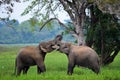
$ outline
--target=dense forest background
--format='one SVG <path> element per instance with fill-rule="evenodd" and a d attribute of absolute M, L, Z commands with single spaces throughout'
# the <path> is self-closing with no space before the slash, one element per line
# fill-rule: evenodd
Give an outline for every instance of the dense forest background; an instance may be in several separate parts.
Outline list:
<path fill-rule="evenodd" d="M 50 24 L 49 26 L 53 26 L 49 28 L 46 27 L 44 28 L 40 31 L 39 30 L 41 25 L 36 24 L 32 25 L 30 21 L 30 20 L 25 21 L 21 23 L 18 22 L 18 20 L 5 20 L 7 21 L 3 20 L 5 21 L 0 21 L 0 44 L 12 44 L 27 43 L 38 43 L 42 41 L 47 41 L 53 39 L 56 35 L 61 34 L 64 30 L 64 28 L 63 28 L 56 22 L 55 21 Z M 73 43 L 74 39 L 71 35 L 67 34 L 68 35 L 64 35 L 63 38 L 66 41 L 70 41 L 70 42 L 72 41 Z"/>

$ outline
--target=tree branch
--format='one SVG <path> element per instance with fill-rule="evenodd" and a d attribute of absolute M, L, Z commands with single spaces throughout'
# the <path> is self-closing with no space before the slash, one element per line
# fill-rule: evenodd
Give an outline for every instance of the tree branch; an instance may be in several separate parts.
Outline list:
<path fill-rule="evenodd" d="M 13 28 L 11 29 L 15 30 L 14 26 L 8 23 L 4 18 L 0 18 L 0 21 L 3 21 L 7 26 L 8 27 Z"/>
<path fill-rule="evenodd" d="M 67 0 L 59 0 L 60 2 L 63 5 L 65 11 L 68 13 L 72 21 L 74 22 L 75 19 L 75 17 L 74 18 L 73 11 L 70 8 L 71 8 L 71 6 L 70 3 L 73 4 Z M 69 3 L 68 3 L 69 2 Z M 68 5 L 69 4 L 69 5 Z"/>
<path fill-rule="evenodd" d="M 44 23 L 41 27 L 39 31 L 41 31 L 46 24 L 53 20 L 57 20 L 60 25 L 66 29 L 72 34 L 75 34 L 75 31 L 68 28 L 68 26 L 67 26 L 61 22 L 58 18 L 52 18 L 50 19 Z"/>

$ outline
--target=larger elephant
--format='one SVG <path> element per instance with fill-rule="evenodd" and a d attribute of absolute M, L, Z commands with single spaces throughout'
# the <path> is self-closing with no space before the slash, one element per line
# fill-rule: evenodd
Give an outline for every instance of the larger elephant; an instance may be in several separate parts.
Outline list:
<path fill-rule="evenodd" d="M 57 44 L 59 47 L 58 51 L 59 51 L 66 54 L 68 58 L 68 69 L 67 73 L 70 75 L 72 75 L 73 71 L 73 70 L 75 66 L 76 65 L 88 68 L 90 69 L 94 72 L 98 74 L 100 71 L 100 66 L 99 62 L 100 64 L 99 57 L 95 51 L 91 48 L 86 46 L 77 46 L 70 43 L 67 43 L 59 41 L 58 40 Z"/>
<path fill-rule="evenodd" d="M 21 49 L 20 50 L 17 55 L 15 63 L 15 73 L 13 74 L 18 75 L 20 75 L 23 70 L 23 74 L 26 74 L 30 66 L 37 65 L 37 72 L 39 73 L 47 71 L 46 70 L 44 62 L 44 60 L 46 53 L 53 51 L 55 48 L 56 41 L 60 41 L 62 38 L 62 36 L 58 35 L 55 39 L 47 42 L 41 42 L 38 46 L 34 47 L 36 46 L 28 46 L 24 47 Z"/>

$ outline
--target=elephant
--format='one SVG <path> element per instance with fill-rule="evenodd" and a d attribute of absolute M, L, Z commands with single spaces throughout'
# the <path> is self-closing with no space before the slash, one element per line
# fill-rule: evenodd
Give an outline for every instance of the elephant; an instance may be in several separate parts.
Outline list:
<path fill-rule="evenodd" d="M 90 69 L 97 74 L 100 72 L 100 62 L 99 57 L 95 51 L 91 48 L 87 46 L 78 46 L 71 43 L 64 42 L 60 41 L 58 41 L 57 44 L 59 46 L 58 51 L 59 51 L 66 54 L 68 58 L 68 69 L 67 73 L 68 75 L 72 75 L 74 67 L 77 65 L 78 66 L 80 66 Z"/>
<path fill-rule="evenodd" d="M 55 39 L 47 42 L 42 42 L 37 46 L 26 46 L 20 49 L 20 50 L 17 55 L 15 62 L 15 70 L 14 74 L 17 76 L 19 76 L 23 70 L 23 74 L 27 74 L 27 72 L 31 65 L 32 66 L 37 65 L 37 73 L 39 74 L 46 71 L 45 64 L 44 65 L 44 60 L 46 53 L 50 52 L 54 50 L 56 46 L 55 47 L 56 41 L 60 40 L 58 41 L 62 40 L 62 36 L 61 35 L 57 35 Z"/>

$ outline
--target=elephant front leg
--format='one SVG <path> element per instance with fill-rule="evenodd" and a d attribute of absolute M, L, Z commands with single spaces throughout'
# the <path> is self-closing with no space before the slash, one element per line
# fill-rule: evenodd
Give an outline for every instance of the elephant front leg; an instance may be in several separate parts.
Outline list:
<path fill-rule="evenodd" d="M 17 72 L 16 76 L 19 76 L 21 74 L 23 67 L 21 66 L 17 66 Z"/>
<path fill-rule="evenodd" d="M 73 70 L 75 66 L 73 63 L 69 63 L 68 65 L 68 69 L 67 73 L 68 75 L 72 75 L 73 71 Z"/>
<path fill-rule="evenodd" d="M 39 74 L 46 71 L 46 69 L 44 63 L 45 62 L 39 62 L 37 65 L 37 73 Z"/>
<path fill-rule="evenodd" d="M 41 71 L 38 65 L 37 68 L 37 73 L 40 74 L 41 72 Z"/>
<path fill-rule="evenodd" d="M 40 68 L 41 67 L 37 66 L 37 73 L 39 74 L 46 71 L 46 70 L 45 66 Z"/>

